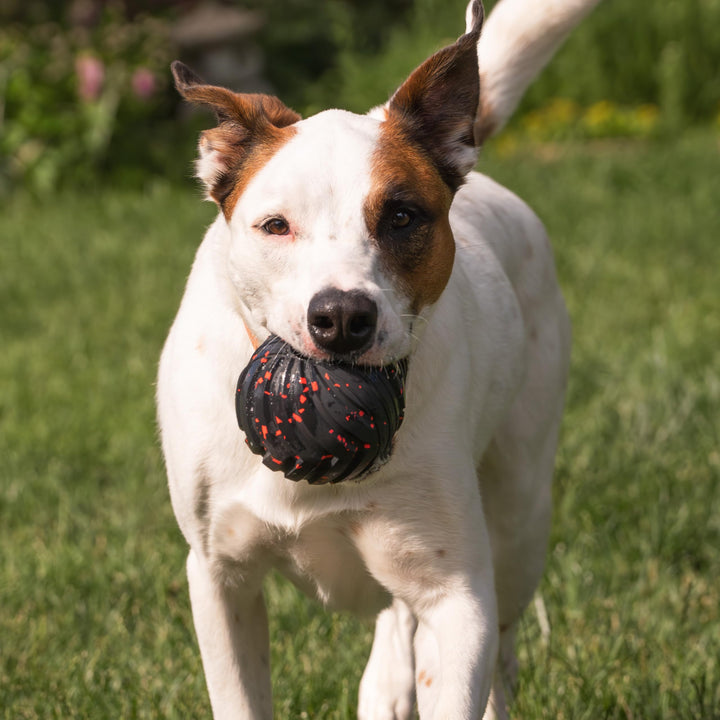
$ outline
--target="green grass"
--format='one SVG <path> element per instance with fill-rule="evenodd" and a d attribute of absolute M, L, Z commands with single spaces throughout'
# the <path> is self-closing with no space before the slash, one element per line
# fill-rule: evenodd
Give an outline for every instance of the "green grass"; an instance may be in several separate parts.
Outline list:
<path fill-rule="evenodd" d="M 672 144 L 647 143 L 521 148 L 510 156 L 489 148 L 480 165 L 528 200 L 548 225 L 574 323 L 574 360 L 557 475 L 555 519 L 547 570 L 541 589 L 553 631 L 545 645 L 533 609 L 525 614 L 518 643 L 522 667 L 514 716 L 528 720 L 536 718 L 720 718 L 720 290 L 720 205 L 717 194 L 720 161 L 717 136 L 699 132 Z M 201 234 L 214 212 L 190 190 L 157 185 L 140 194 L 101 190 L 91 196 L 61 195 L 43 204 L 19 196 L 3 209 L 0 226 L 0 718 L 207 718 L 209 708 L 190 616 L 184 569 L 185 545 L 172 517 L 154 425 L 153 391 L 157 358 Z M 358 682 L 371 639 L 370 625 L 326 612 L 274 576 L 268 581 L 277 718 L 353 718 Z"/>

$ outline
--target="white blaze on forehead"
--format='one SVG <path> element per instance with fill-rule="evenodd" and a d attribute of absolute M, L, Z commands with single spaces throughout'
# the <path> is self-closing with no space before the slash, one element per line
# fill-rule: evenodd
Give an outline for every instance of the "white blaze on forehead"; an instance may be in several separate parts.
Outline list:
<path fill-rule="evenodd" d="M 249 182 L 238 202 L 232 224 L 246 227 L 255 223 L 264 216 L 283 215 L 299 233 L 326 233 L 331 240 L 344 231 L 360 231 L 363 220 L 361 209 L 363 200 L 369 191 L 372 156 L 379 134 L 379 124 L 377 120 L 338 110 L 329 110 L 295 124 L 296 132 L 292 139 L 276 152 Z"/>

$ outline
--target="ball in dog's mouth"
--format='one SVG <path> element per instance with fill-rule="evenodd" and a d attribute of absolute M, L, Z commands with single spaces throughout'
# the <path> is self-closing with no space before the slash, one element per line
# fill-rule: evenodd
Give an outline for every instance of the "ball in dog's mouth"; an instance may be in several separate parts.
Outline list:
<path fill-rule="evenodd" d="M 310 359 L 300 354 L 279 337 L 271 335 L 255 352 L 237 381 L 236 412 L 239 425 L 246 435 L 246 442 L 252 452 L 263 456 L 263 463 L 272 470 L 280 471 L 291 480 L 305 480 L 312 484 L 333 483 L 359 478 L 379 468 L 390 456 L 394 437 L 402 422 L 404 410 L 404 384 L 407 371 L 407 359 L 382 367 L 365 366 Z"/>

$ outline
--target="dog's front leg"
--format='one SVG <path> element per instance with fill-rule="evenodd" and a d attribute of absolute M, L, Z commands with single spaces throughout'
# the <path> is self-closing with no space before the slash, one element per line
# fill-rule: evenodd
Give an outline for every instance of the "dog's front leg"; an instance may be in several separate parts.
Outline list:
<path fill-rule="evenodd" d="M 435 720 L 481 720 L 487 704 L 496 661 L 498 637 L 495 602 L 483 588 L 477 587 L 450 593 L 418 612 L 419 620 L 415 638 L 417 698 L 421 718 Z M 493 578 L 488 578 L 491 590 Z"/>
<path fill-rule="evenodd" d="M 188 558 L 187 569 L 194 623 L 201 652 L 208 690 L 215 720 L 235 719 L 252 720 L 271 720 L 272 716 L 267 615 L 260 580 L 239 587 L 219 582 L 206 560 L 191 550 Z"/>
<path fill-rule="evenodd" d="M 416 691 L 421 720 L 481 720 L 488 701 L 498 653 L 498 619 L 491 551 L 479 494 L 468 470 L 468 481 L 459 487 L 430 481 L 422 491 L 418 490 L 421 481 L 415 482 L 413 503 L 407 503 L 408 491 L 405 485 L 398 486 L 395 498 L 387 493 L 386 504 L 369 516 L 356 536 L 368 569 L 395 597 L 402 600 L 418 621 L 414 636 Z"/>

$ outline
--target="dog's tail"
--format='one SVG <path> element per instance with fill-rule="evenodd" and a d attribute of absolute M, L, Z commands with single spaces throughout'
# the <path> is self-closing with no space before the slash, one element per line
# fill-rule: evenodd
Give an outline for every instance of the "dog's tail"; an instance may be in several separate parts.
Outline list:
<path fill-rule="evenodd" d="M 574 27 L 592 10 L 599 0 L 500 0 L 488 17 L 478 43 L 478 53 L 480 77 L 480 110 L 474 129 L 477 146 L 501 129 L 512 114 L 528 86 L 547 63 Z M 472 0 L 467 11 L 467 24 L 472 23 Z"/>

